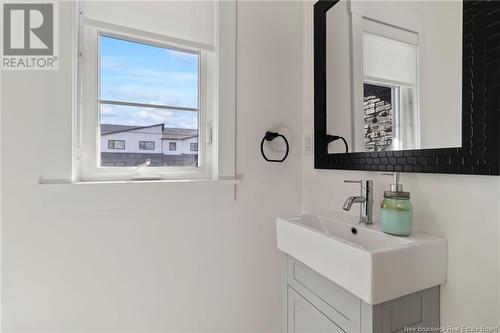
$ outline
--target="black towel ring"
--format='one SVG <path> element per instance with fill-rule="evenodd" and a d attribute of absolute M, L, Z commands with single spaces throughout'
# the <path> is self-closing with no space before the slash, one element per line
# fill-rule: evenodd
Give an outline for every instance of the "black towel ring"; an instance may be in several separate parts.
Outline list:
<path fill-rule="evenodd" d="M 328 144 L 335 141 L 339 140 L 339 139 L 343 141 L 345 148 L 345 153 L 347 154 L 349 151 L 348 144 L 345 138 L 341 136 L 333 135 L 327 135 L 327 144 Z"/>
<path fill-rule="evenodd" d="M 260 149 L 261 149 L 261 153 L 265 160 L 269 162 L 283 162 L 287 157 L 289 153 L 289 144 L 285 136 L 277 132 L 273 132 L 267 131 L 264 137 L 261 142 Z M 265 155 L 264 150 L 264 142 L 267 141 L 273 141 L 276 137 L 281 137 L 284 141 L 286 145 L 286 150 L 285 154 L 283 158 L 279 160 L 275 159 L 270 159 Z"/>

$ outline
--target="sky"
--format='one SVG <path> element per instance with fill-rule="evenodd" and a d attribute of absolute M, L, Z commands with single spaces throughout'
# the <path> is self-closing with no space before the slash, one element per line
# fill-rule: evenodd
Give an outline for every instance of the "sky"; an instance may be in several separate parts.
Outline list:
<path fill-rule="evenodd" d="M 198 100 L 198 55 L 164 48 L 141 44 L 100 35 L 100 99 L 109 100 L 193 108 L 197 108 Z M 197 112 L 182 111 L 101 104 L 101 124 L 112 124 L 144 126 L 163 123 L 168 127 L 197 128 Z"/>

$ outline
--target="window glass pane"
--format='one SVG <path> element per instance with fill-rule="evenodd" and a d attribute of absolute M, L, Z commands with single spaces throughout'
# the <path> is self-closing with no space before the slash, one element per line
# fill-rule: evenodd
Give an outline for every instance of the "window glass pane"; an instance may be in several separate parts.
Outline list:
<path fill-rule="evenodd" d="M 108 140 L 108 148 L 111 149 L 125 149 L 125 142 L 122 140 Z"/>
<path fill-rule="evenodd" d="M 100 55 L 100 99 L 107 100 L 190 108 L 198 109 L 199 54 L 186 52 L 119 39 L 101 35 L 99 39 Z"/>
<path fill-rule="evenodd" d="M 100 109 L 100 131 L 101 139 L 100 150 L 100 166 L 125 166 L 129 167 L 139 165 L 149 158 L 152 162 L 150 166 L 198 166 L 198 151 L 190 148 L 198 142 L 198 112 L 192 111 L 178 111 L 141 107 L 101 104 Z M 177 149 L 171 150 L 171 141 L 177 141 Z M 115 143 L 110 147 L 110 139 Z"/>
<path fill-rule="evenodd" d="M 155 142 L 153 141 L 139 141 L 139 149 L 142 150 L 155 150 Z"/>

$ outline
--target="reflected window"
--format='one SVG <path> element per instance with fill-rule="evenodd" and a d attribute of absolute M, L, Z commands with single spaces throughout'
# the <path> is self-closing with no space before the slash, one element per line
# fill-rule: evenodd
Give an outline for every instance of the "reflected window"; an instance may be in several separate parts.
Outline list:
<path fill-rule="evenodd" d="M 419 148 L 417 93 L 418 95 L 418 48 L 418 35 L 414 33 L 373 21 L 368 21 L 367 30 L 363 34 L 363 86 L 364 98 L 363 121 L 364 145 L 365 151 L 378 151 L 413 149 Z"/>

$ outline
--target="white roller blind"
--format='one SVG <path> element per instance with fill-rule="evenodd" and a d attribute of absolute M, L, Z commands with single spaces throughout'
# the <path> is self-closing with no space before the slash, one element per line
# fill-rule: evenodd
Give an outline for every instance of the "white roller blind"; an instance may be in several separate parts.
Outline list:
<path fill-rule="evenodd" d="M 363 64 L 365 77 L 377 78 L 390 81 L 403 82 L 413 85 L 417 83 L 417 46 L 397 40 L 387 38 L 364 32 L 363 35 Z"/>
<path fill-rule="evenodd" d="M 214 1 L 83 1 L 83 10 L 85 18 L 93 20 L 145 31 L 189 41 L 213 46 L 215 43 L 215 5 Z"/>

